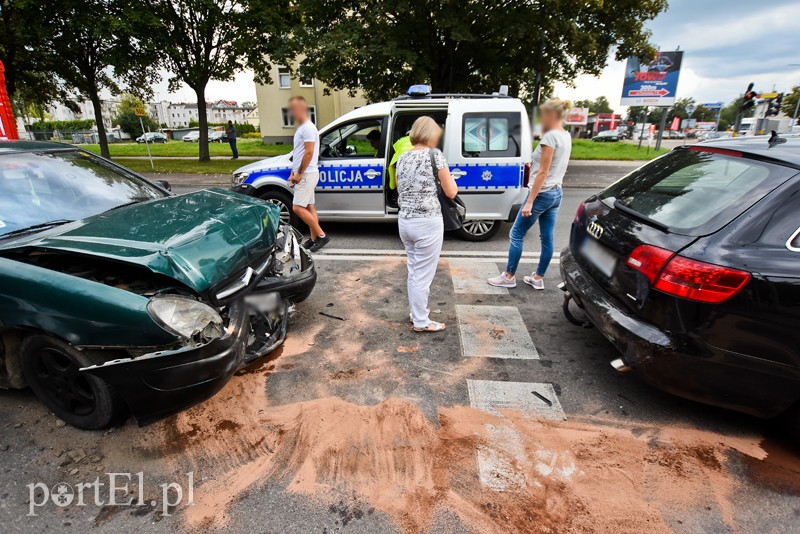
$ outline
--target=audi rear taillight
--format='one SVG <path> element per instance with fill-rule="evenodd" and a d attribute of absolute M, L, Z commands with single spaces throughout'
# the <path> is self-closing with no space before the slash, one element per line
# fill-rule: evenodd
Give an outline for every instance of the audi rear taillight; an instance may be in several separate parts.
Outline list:
<path fill-rule="evenodd" d="M 640 245 L 631 253 L 626 262 L 630 266 L 646 276 L 655 289 L 674 296 L 705 303 L 721 303 L 731 298 L 740 292 L 750 280 L 751 275 L 747 272 L 695 260 L 677 255 L 671 251 L 650 245 Z"/>
<path fill-rule="evenodd" d="M 658 275 L 666 263 L 675 254 L 671 251 L 649 245 L 639 245 L 629 256 L 626 263 L 638 271 L 644 274 L 651 283 L 654 283 Z"/>
<path fill-rule="evenodd" d="M 581 202 L 578 208 L 575 216 L 574 221 L 575 225 L 580 223 L 581 215 L 583 214 L 585 207 L 585 203 Z"/>

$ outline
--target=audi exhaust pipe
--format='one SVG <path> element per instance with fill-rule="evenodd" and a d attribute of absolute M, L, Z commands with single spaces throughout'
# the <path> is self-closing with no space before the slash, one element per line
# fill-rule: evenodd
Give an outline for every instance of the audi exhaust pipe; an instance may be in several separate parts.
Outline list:
<path fill-rule="evenodd" d="M 632 367 L 627 364 L 622 358 L 617 358 L 610 362 L 611 366 L 617 371 L 621 373 L 624 373 L 632 371 Z"/>

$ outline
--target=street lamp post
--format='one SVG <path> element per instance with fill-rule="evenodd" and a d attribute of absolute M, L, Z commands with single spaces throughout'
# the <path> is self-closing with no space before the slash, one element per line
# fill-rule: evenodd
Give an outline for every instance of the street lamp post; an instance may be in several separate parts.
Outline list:
<path fill-rule="evenodd" d="M 798 113 L 800 110 L 800 95 L 798 95 L 798 98 L 793 115 L 793 122 L 792 126 L 797 126 L 798 124 L 797 123 Z M 790 64 L 787 66 L 792 67 L 800 67 L 800 64 Z"/>

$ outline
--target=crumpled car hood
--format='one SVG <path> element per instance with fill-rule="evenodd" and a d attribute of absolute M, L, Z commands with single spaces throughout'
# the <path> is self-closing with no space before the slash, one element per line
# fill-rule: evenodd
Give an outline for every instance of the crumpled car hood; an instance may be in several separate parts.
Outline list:
<path fill-rule="evenodd" d="M 144 266 L 156 273 L 174 278 L 197 292 L 204 292 L 217 283 L 233 275 L 269 252 L 276 238 L 279 216 L 277 207 L 242 195 L 215 188 L 146 202 L 120 208 L 62 226 L 42 234 L 39 239 L 20 243 L 18 247 L 29 247 L 95 256 Z"/>

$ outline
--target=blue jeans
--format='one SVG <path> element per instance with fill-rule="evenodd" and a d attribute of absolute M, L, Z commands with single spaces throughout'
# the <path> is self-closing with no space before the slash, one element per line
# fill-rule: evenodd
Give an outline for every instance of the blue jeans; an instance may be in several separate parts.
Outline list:
<path fill-rule="evenodd" d="M 229 143 L 232 153 L 232 155 L 234 159 L 238 159 L 238 156 L 237 141 L 234 137 L 233 139 L 229 139 Z"/>
<path fill-rule="evenodd" d="M 556 219 L 562 198 L 562 188 L 554 188 L 538 194 L 534 201 L 531 216 L 527 217 L 523 216 L 521 209 L 510 232 L 510 240 L 509 255 L 506 272 L 510 274 L 515 274 L 522 255 L 525 236 L 538 219 L 540 228 L 541 252 L 536 273 L 540 276 L 544 276 L 554 253 L 554 235 Z"/>

